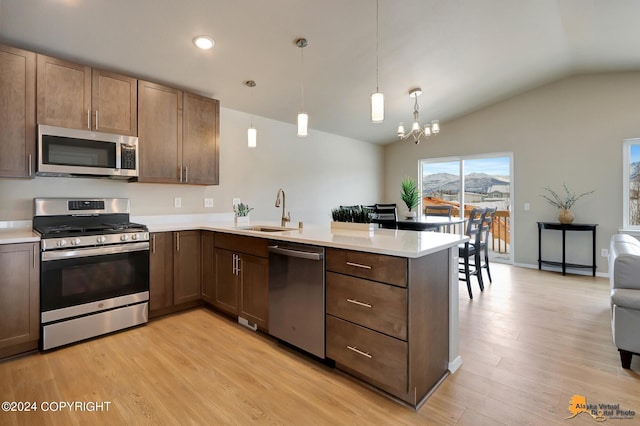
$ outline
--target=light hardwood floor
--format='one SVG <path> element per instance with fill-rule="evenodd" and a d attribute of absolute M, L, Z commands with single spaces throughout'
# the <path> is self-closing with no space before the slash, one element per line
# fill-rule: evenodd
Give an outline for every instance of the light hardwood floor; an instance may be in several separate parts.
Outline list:
<path fill-rule="evenodd" d="M 464 283 L 460 287 L 461 368 L 444 382 L 417 413 L 387 399 L 319 363 L 283 347 L 266 336 L 252 332 L 206 309 L 198 309 L 155 320 L 148 325 L 44 354 L 32 354 L 0 363 L 0 401 L 50 401 L 110 401 L 109 412 L 43 412 L 9 413 L 0 411 L 0 425 L 80 425 L 157 424 L 161 425 L 270 424 L 304 425 L 315 424 L 525 425 L 590 425 L 596 422 L 584 413 L 567 421 L 569 400 L 575 394 L 586 396 L 587 402 L 616 404 L 638 412 L 634 420 L 608 420 L 606 424 L 640 424 L 640 357 L 633 358 L 632 370 L 623 370 L 611 339 L 607 279 L 568 275 L 492 264 L 494 282 L 481 294 L 474 285 L 474 301 L 468 300 Z"/>

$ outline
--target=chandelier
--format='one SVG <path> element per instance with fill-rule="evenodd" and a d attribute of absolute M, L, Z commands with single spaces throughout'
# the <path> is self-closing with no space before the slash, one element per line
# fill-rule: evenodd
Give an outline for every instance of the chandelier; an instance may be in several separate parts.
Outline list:
<path fill-rule="evenodd" d="M 431 124 L 427 124 L 422 127 L 419 122 L 419 111 L 418 98 L 422 93 L 421 88 L 414 88 L 409 91 L 409 96 L 414 98 L 414 109 L 413 113 L 414 117 L 414 121 L 410 132 L 406 133 L 402 122 L 399 124 L 397 132 L 398 139 L 403 140 L 413 137 L 415 144 L 419 144 L 422 138 L 427 139 L 432 135 L 436 135 L 440 132 L 439 121 L 434 119 Z"/>

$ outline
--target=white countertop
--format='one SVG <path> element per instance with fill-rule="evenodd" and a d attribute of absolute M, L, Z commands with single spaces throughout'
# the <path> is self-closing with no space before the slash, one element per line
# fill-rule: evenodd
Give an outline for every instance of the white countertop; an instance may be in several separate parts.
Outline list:
<path fill-rule="evenodd" d="M 19 243 L 34 242 L 40 241 L 39 235 L 35 233 L 29 228 L 0 228 L 0 245 L 7 244 Z"/>
<path fill-rule="evenodd" d="M 196 218 L 192 221 L 179 221 L 175 223 L 167 222 L 164 218 L 156 222 L 153 216 L 146 216 L 142 222 L 146 224 L 151 232 L 175 231 L 197 229 L 259 237 L 274 240 L 339 248 L 411 258 L 416 258 L 464 243 L 468 238 L 464 236 L 434 232 L 420 232 L 375 228 L 373 232 L 345 230 L 332 230 L 330 226 L 306 225 L 301 230 L 291 225 L 291 230 L 274 232 L 253 231 L 239 228 L 258 225 L 279 227 L 281 224 L 265 221 L 252 221 L 248 224 L 234 226 L 232 219 L 211 221 Z"/>
<path fill-rule="evenodd" d="M 467 237 L 444 233 L 395 230 L 375 228 L 373 232 L 345 230 L 332 230 L 330 226 L 306 225 L 301 229 L 292 226 L 290 231 L 267 232 L 242 229 L 233 225 L 232 215 L 221 214 L 217 215 L 154 216 L 132 217 L 133 221 L 146 224 L 151 232 L 179 231 L 184 230 L 205 230 L 230 233 L 239 235 L 252 236 L 275 240 L 376 253 L 412 258 L 416 258 L 454 246 L 466 241 Z M 21 222 L 12 227 L 10 222 L 7 226 L 0 226 L 0 244 L 8 244 L 39 241 L 39 236 Z M 249 225 L 278 226 L 281 224 L 265 221 L 252 221 Z M 248 226 L 244 224 L 238 226 L 243 227 Z"/>

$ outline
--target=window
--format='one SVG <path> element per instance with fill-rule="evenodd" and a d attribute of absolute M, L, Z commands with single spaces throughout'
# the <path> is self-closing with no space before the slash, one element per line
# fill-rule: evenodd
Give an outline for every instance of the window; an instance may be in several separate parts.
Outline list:
<path fill-rule="evenodd" d="M 624 141 L 623 158 L 623 227 L 626 229 L 640 229 L 640 137 L 633 139 L 628 139 Z"/>

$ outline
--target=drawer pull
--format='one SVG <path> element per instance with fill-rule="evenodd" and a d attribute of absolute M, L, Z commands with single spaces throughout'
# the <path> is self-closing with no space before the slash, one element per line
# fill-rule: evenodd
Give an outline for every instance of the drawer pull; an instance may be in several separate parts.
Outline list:
<path fill-rule="evenodd" d="M 347 302 L 361 306 L 369 308 L 372 308 L 372 305 L 367 303 L 365 303 L 352 299 L 346 299 Z"/>
<path fill-rule="evenodd" d="M 370 266 L 361 264 L 350 262 L 346 262 L 347 265 L 357 267 L 359 268 L 371 270 L 373 268 Z"/>
<path fill-rule="evenodd" d="M 347 347 L 348 349 L 357 353 L 370 359 L 372 358 L 372 354 L 371 356 L 370 354 L 357 349 L 357 348 L 347 345 Z"/>

